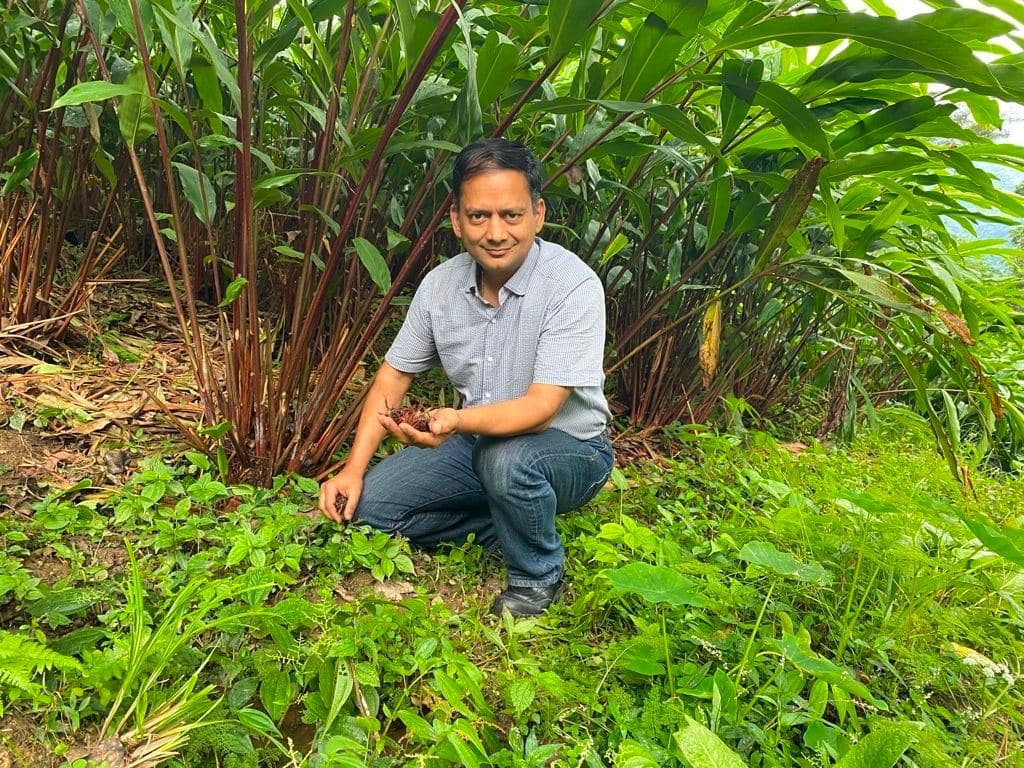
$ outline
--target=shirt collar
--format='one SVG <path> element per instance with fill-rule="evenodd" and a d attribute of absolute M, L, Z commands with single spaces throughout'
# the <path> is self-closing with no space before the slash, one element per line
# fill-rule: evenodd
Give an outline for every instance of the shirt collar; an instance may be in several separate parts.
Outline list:
<path fill-rule="evenodd" d="M 524 262 L 512 277 L 506 282 L 504 287 L 509 291 L 519 296 L 523 296 L 533 272 L 539 260 L 540 249 L 542 242 L 540 238 L 535 238 L 534 242 Z"/>
<path fill-rule="evenodd" d="M 530 278 L 539 260 L 542 241 L 540 237 L 536 237 L 526 258 L 521 266 L 505 284 L 503 288 L 519 296 L 523 296 Z M 475 260 L 471 259 L 463 281 L 463 292 L 476 294 L 479 268 Z"/>

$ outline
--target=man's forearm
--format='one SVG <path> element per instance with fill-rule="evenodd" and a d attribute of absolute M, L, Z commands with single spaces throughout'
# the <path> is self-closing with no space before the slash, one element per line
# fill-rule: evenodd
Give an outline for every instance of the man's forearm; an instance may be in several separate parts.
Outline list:
<path fill-rule="evenodd" d="M 466 408 L 458 411 L 458 432 L 493 437 L 502 437 L 539 432 L 545 430 L 569 396 L 570 389 L 548 385 L 533 385 L 527 393 L 521 397 L 488 405 Z"/>
<path fill-rule="evenodd" d="M 378 422 L 377 413 L 400 404 L 413 379 L 413 375 L 400 372 L 385 363 L 377 373 L 363 404 L 351 451 L 345 465 L 345 471 L 352 470 L 364 473 L 377 450 L 388 431 Z"/>

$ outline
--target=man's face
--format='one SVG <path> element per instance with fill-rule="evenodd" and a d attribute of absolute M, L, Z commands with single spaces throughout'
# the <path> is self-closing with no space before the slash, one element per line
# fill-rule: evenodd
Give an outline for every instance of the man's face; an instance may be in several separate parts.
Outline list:
<path fill-rule="evenodd" d="M 534 205 L 530 195 L 527 179 L 523 173 L 513 170 L 502 169 L 487 171 L 471 177 L 462 183 L 459 205 L 451 208 L 450 214 L 454 233 L 462 239 L 465 248 L 480 266 L 489 283 L 501 286 L 515 273 L 525 260 L 544 222 L 545 205 L 542 199 Z"/>

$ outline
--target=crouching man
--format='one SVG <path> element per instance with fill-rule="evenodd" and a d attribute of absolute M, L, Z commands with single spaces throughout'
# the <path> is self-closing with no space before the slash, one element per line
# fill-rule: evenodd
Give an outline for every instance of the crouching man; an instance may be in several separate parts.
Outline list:
<path fill-rule="evenodd" d="M 604 298 L 600 278 L 573 253 L 537 237 L 545 219 L 540 163 L 524 145 L 502 139 L 489 139 L 469 145 L 456 158 L 452 181 L 454 200 L 450 213 L 453 229 L 467 250 L 429 271 L 415 294 L 406 318 L 368 392 L 348 461 L 341 472 L 321 485 L 320 512 L 336 522 L 355 520 L 383 531 L 402 534 L 421 547 L 464 542 L 471 533 L 482 547 L 500 550 L 507 568 L 507 588 L 495 599 L 491 611 L 519 616 L 541 614 L 563 590 L 564 550 L 555 525 L 556 515 L 583 506 L 601 489 L 612 469 L 613 452 L 605 433 L 610 415 L 603 392 Z M 399 405 L 415 375 L 440 364 L 462 399 L 463 407 L 431 410 L 428 432 L 389 419 L 387 407 Z M 407 447 L 366 471 L 378 447 L 388 432 Z M 339 513 L 334 504 L 339 493 L 348 499 Z"/>

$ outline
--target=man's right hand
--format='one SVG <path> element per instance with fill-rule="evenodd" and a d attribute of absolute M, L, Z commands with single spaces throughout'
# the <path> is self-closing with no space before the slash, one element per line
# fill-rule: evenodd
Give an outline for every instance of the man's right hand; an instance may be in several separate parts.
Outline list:
<path fill-rule="evenodd" d="M 358 504 L 362 489 L 363 481 L 362 473 L 343 471 L 321 484 L 319 508 L 323 515 L 337 523 L 347 522 L 352 519 Z M 343 508 L 339 511 L 336 506 L 336 500 L 339 494 L 345 496 L 347 500 Z"/>

